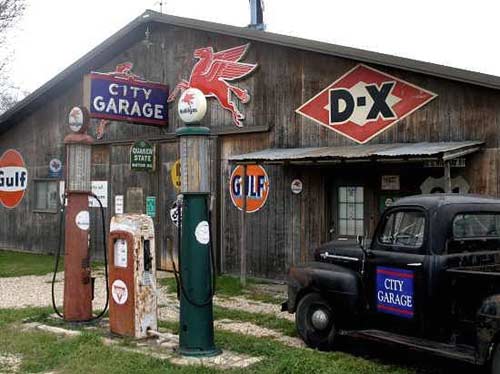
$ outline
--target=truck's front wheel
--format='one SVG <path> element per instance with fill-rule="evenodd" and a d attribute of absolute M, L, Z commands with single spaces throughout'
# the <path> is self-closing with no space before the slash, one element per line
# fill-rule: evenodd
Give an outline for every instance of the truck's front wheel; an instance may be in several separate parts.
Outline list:
<path fill-rule="evenodd" d="M 309 347 L 323 350 L 332 349 L 336 340 L 336 326 L 334 320 L 334 311 L 325 299 L 318 293 L 309 293 L 302 298 L 297 306 L 296 317 L 296 324 L 299 335 Z"/>

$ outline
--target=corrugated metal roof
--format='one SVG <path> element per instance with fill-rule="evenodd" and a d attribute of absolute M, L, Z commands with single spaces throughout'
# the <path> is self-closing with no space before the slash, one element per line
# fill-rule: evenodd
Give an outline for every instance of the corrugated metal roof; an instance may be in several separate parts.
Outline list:
<path fill-rule="evenodd" d="M 464 156 L 470 153 L 478 151 L 484 143 L 479 141 L 465 141 L 463 142 L 440 142 L 432 143 L 428 142 L 416 143 L 384 144 L 377 144 L 342 146 L 301 148 L 269 149 L 245 154 L 229 156 L 228 159 L 233 162 L 268 162 L 289 161 L 291 162 L 339 160 L 357 160 L 361 161 L 369 159 L 406 159 L 439 158 L 445 160 L 449 160 L 458 157 Z"/>
<path fill-rule="evenodd" d="M 400 57 L 369 51 L 267 32 L 260 31 L 246 27 L 239 27 L 192 19 L 162 14 L 148 9 L 142 14 L 116 33 L 85 55 L 6 112 L 0 115 L 0 134 L 6 130 L 23 115 L 40 105 L 47 96 L 56 88 L 71 84 L 71 79 L 79 79 L 102 62 L 95 60 L 105 55 L 112 55 L 115 51 L 126 47 L 135 40 L 130 37 L 139 27 L 155 22 L 233 36 L 292 48 L 341 57 L 367 63 L 382 65 L 448 79 L 487 87 L 500 90 L 500 77 Z M 143 35 L 143 31 L 141 31 L 138 35 Z"/>

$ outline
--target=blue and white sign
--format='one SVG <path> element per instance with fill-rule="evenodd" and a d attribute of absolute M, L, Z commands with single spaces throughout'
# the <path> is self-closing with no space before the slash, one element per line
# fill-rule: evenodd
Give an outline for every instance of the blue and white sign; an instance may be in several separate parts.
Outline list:
<path fill-rule="evenodd" d="M 56 158 L 53 159 L 49 161 L 49 177 L 52 178 L 62 178 L 62 163 L 60 159 Z"/>
<path fill-rule="evenodd" d="M 376 270 L 376 300 L 377 310 L 380 312 L 394 315 L 405 318 L 413 318 L 414 314 L 414 272 L 409 270 L 386 267 L 379 266 Z"/>
<path fill-rule="evenodd" d="M 136 75 L 131 73 L 132 64 L 128 63 L 125 67 L 119 65 L 116 72 L 106 74 L 102 73 L 90 73 L 90 99 L 88 105 L 90 112 L 90 117 L 118 121 L 123 121 L 132 122 L 150 125 L 162 126 L 167 124 L 168 115 L 167 106 L 167 100 L 169 93 L 168 85 L 142 80 Z"/>

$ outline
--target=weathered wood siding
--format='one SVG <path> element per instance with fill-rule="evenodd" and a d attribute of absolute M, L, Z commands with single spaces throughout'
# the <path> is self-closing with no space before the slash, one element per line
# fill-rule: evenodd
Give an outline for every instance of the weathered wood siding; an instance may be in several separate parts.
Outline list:
<path fill-rule="evenodd" d="M 231 115 L 220 107 L 215 98 L 209 98 L 209 110 L 204 121 L 211 129 L 210 158 L 211 187 L 215 194 L 214 231 L 220 268 L 226 272 L 239 273 L 239 213 L 229 198 L 229 176 L 234 166 L 229 164 L 228 156 L 269 148 L 332 146 L 353 144 L 350 140 L 295 113 L 297 108 L 360 62 L 261 42 L 252 42 L 243 62 L 258 63 L 259 67 L 252 75 L 236 83 L 238 87 L 247 89 L 251 96 L 250 103 L 237 105 L 245 115 L 244 128 L 238 129 L 232 123 Z M 288 266 L 311 258 L 312 248 L 329 239 L 328 231 L 332 214 L 329 187 L 340 180 L 338 176 L 359 173 L 366 176 L 368 228 L 372 230 L 377 220 L 380 174 L 391 169 L 352 167 L 349 172 L 342 168 L 294 167 L 287 165 L 266 166 L 271 185 L 268 201 L 261 210 L 246 217 L 246 232 L 249 275 L 282 279 Z M 467 158 L 467 169 L 453 171 L 453 175 L 464 175 L 471 187 L 471 192 L 499 195 L 500 91 L 382 66 L 373 67 L 439 94 L 435 99 L 375 138 L 370 143 L 479 140 L 486 141 L 485 151 Z M 92 180 L 108 180 L 109 184 L 106 226 L 114 210 L 114 195 L 125 195 L 128 187 L 142 187 L 145 196 L 157 196 L 157 210 L 155 219 L 157 240 L 157 257 L 162 268 L 170 268 L 169 253 L 176 248 L 176 229 L 170 221 L 169 210 L 177 193 L 170 179 L 170 171 L 179 155 L 174 131 L 181 125 L 174 103 L 169 108 L 169 126 L 160 128 L 115 122 L 108 124 L 104 138 L 96 142 L 92 155 Z M 13 147 L 21 152 L 28 166 L 29 182 L 26 197 L 17 208 L 10 210 L 0 207 L 0 247 L 40 252 L 53 252 L 57 244 L 58 230 L 58 215 L 34 212 L 34 179 L 48 177 L 48 161 L 55 157 L 64 160 L 63 138 L 67 134 L 66 117 L 70 108 L 82 101 L 82 75 L 73 78 L 47 96 L 39 106 L 6 132 L 0 135 L 0 152 Z M 169 84 L 172 90 L 180 79 L 188 79 L 194 65 L 193 50 L 211 45 L 217 51 L 250 42 L 236 37 L 153 23 L 149 43 L 140 40 L 145 30 L 139 30 L 126 48 L 121 47 L 94 61 L 87 69 L 102 72 L 113 71 L 117 64 L 126 61 L 134 62 L 134 73 L 151 80 Z M 147 139 L 155 144 L 157 153 L 157 169 L 155 173 L 131 172 L 129 166 L 129 147 L 137 139 Z M 440 171 L 416 169 L 414 173 L 401 173 L 401 185 L 416 186 L 429 175 L 438 175 Z M 92 207 L 92 252 L 99 256 L 101 236 L 97 209 Z M 290 183 L 295 177 L 303 181 L 304 189 L 300 195 L 291 194 Z M 96 120 L 90 132 L 95 135 Z"/>

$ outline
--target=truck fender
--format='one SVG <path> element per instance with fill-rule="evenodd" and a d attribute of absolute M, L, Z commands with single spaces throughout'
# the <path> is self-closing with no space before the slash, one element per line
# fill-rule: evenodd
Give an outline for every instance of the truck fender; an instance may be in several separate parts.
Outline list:
<path fill-rule="evenodd" d="M 287 278 L 288 288 L 288 300 L 286 304 L 287 309 L 290 313 L 294 313 L 302 296 L 310 292 L 318 292 L 324 296 L 326 300 L 332 304 L 339 313 L 350 315 L 358 313 L 362 298 L 362 282 L 359 274 L 352 270 L 333 264 L 318 262 L 312 262 L 307 264 L 297 266 L 290 268 Z"/>
<path fill-rule="evenodd" d="M 495 295 L 485 298 L 477 314 L 477 364 L 484 364 L 490 361 L 492 352 L 494 351 L 495 345 L 500 343 L 500 295 Z"/>

